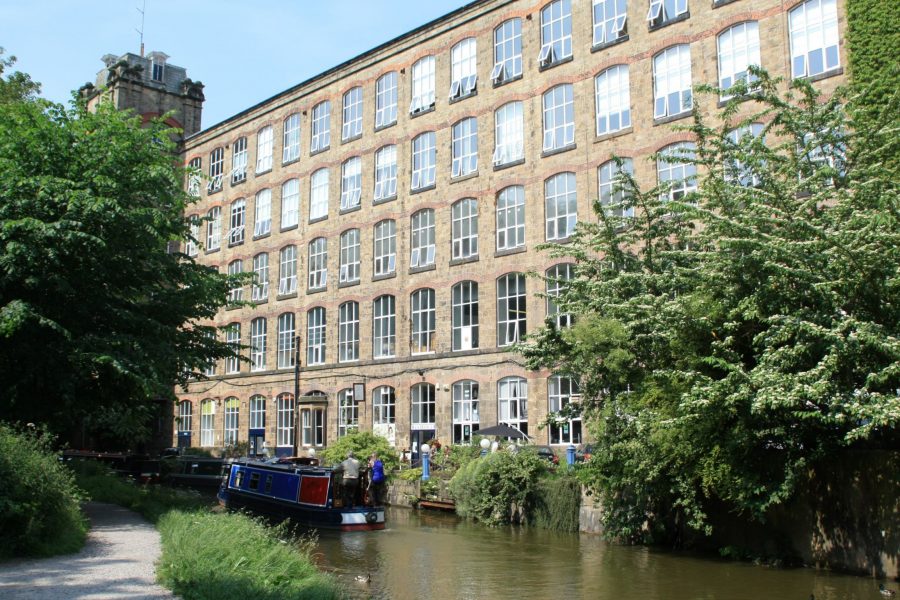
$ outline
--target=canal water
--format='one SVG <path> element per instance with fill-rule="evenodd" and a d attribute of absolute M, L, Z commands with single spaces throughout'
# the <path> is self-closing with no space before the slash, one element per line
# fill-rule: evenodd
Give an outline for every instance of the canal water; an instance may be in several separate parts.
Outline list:
<path fill-rule="evenodd" d="M 809 600 L 812 593 L 816 600 L 879 599 L 877 582 L 868 578 L 820 572 L 809 569 L 779 569 L 607 543 L 597 535 L 556 533 L 534 528 L 487 528 L 448 514 L 389 507 L 387 516 L 388 526 L 385 531 L 344 533 L 321 531 L 316 556 L 321 567 L 332 572 L 348 587 L 351 597 L 399 600 L 509 599 L 572 600 Z M 356 582 L 356 576 L 371 576 L 369 583 Z"/>

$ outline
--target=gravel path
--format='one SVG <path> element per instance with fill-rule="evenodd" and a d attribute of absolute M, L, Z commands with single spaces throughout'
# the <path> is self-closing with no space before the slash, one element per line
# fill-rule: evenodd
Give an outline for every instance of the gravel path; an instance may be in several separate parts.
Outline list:
<path fill-rule="evenodd" d="M 0 597 L 4 600 L 60 600 L 167 599 L 176 598 L 173 594 L 155 583 L 155 563 L 160 555 L 160 536 L 154 527 L 134 512 L 114 505 L 90 502 L 86 504 L 84 509 L 92 524 L 85 547 L 78 553 L 43 559 L 17 560 L 0 564 Z"/>

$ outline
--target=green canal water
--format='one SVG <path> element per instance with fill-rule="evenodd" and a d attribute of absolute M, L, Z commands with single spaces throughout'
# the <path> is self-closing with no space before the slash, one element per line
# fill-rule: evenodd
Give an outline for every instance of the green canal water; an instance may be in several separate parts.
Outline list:
<path fill-rule="evenodd" d="M 532 528 L 488 528 L 461 520 L 454 515 L 390 507 L 387 514 L 388 526 L 385 531 L 344 533 L 322 531 L 319 535 L 318 557 L 321 567 L 334 573 L 349 588 L 351 597 L 399 600 L 487 599 L 690 600 L 809 600 L 812 593 L 816 600 L 880 599 L 876 580 L 804 569 L 779 569 L 607 543 L 597 535 L 556 533 Z M 356 582 L 357 575 L 371 574 L 370 583 Z"/>

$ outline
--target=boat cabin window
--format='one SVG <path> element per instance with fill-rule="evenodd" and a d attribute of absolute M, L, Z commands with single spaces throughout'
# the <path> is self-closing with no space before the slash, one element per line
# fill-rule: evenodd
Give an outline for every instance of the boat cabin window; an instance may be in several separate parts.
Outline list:
<path fill-rule="evenodd" d="M 251 474 L 249 482 L 249 488 L 252 490 L 258 490 L 259 486 L 260 474 L 255 472 Z"/>
<path fill-rule="evenodd" d="M 235 475 L 234 482 L 234 487 L 242 487 L 244 476 L 244 471 L 240 470 L 238 470 Z"/>
<path fill-rule="evenodd" d="M 266 494 L 271 493 L 273 477 L 272 475 L 267 475 L 265 482 L 265 486 L 264 491 Z"/>

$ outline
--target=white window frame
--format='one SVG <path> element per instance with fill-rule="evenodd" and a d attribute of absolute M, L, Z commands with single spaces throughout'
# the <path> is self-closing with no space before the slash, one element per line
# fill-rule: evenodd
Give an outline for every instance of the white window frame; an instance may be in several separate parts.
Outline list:
<path fill-rule="evenodd" d="M 497 346 L 502 347 L 514 344 L 522 340 L 527 332 L 527 291 L 525 274 L 513 272 L 500 276 L 497 280 Z"/>
<path fill-rule="evenodd" d="M 478 172 L 478 129 L 476 117 L 468 117 L 454 124 L 452 128 L 452 137 L 451 152 L 452 156 L 451 169 L 451 177 L 462 177 Z"/>
<path fill-rule="evenodd" d="M 256 173 L 260 174 L 271 170 L 273 165 L 273 148 L 274 136 L 273 127 L 271 125 L 261 128 L 257 134 L 257 152 Z"/>
<path fill-rule="evenodd" d="M 479 348 L 479 284 L 475 281 L 463 281 L 458 283 L 451 288 L 451 351 L 463 351 Z"/>
<path fill-rule="evenodd" d="M 233 322 L 225 329 L 225 341 L 235 352 L 239 351 L 239 347 L 241 342 L 241 323 L 237 322 Z M 225 374 L 235 374 L 240 372 L 240 368 L 241 362 L 238 356 L 230 356 L 225 358 Z"/>
<path fill-rule="evenodd" d="M 300 113 L 293 113 L 286 118 L 283 122 L 283 164 L 290 163 L 300 158 L 300 146 L 301 134 L 300 117 Z"/>
<path fill-rule="evenodd" d="M 360 277 L 360 261 L 361 254 L 360 229 L 353 228 L 342 232 L 340 236 L 339 277 L 339 283 L 350 283 L 359 281 Z"/>
<path fill-rule="evenodd" d="M 376 97 L 375 128 L 377 129 L 386 127 L 397 122 L 398 108 L 398 77 L 396 71 L 392 71 L 380 76 L 376 82 Z"/>
<path fill-rule="evenodd" d="M 688 0 L 650 0 L 647 16 L 648 25 L 652 28 L 660 27 L 688 13 Z"/>
<path fill-rule="evenodd" d="M 478 256 L 478 201 L 474 198 L 463 198 L 451 205 L 451 260 L 457 260 L 467 259 Z"/>
<path fill-rule="evenodd" d="M 473 436 L 477 434 L 480 425 L 479 410 L 479 383 L 472 380 L 462 380 L 454 383 L 452 387 L 452 421 L 453 425 L 452 444 L 471 444 Z"/>
<path fill-rule="evenodd" d="M 341 171 L 342 175 L 341 180 L 341 187 L 340 210 L 344 211 L 352 209 L 360 206 L 362 182 L 361 178 L 362 162 L 361 158 L 357 156 L 348 159 L 342 164 Z"/>
<path fill-rule="evenodd" d="M 396 197 L 397 193 L 397 149 L 396 145 L 386 145 L 379 149 L 375 154 L 375 178 L 373 198 L 376 201 L 384 200 Z"/>
<path fill-rule="evenodd" d="M 287 393 L 282 393 L 277 396 L 276 401 L 276 447 L 293 447 L 294 443 L 296 406 L 293 394 Z"/>
<path fill-rule="evenodd" d="M 255 203 L 254 238 L 267 235 L 271 232 L 271 190 L 267 188 L 261 190 L 256 194 Z"/>
<path fill-rule="evenodd" d="M 267 320 L 263 317 L 258 317 L 251 321 L 250 355 L 251 367 L 251 372 L 258 372 L 266 370 Z"/>
<path fill-rule="evenodd" d="M 326 309 L 320 306 L 307 310 L 307 366 L 321 365 L 326 363 L 326 338 L 327 320 Z"/>
<path fill-rule="evenodd" d="M 722 92 L 721 99 L 726 99 L 733 96 L 726 91 L 739 82 L 743 80 L 749 87 L 757 78 L 748 71 L 751 66 L 759 67 L 761 63 L 758 21 L 746 21 L 731 26 L 717 36 L 717 48 L 719 83 L 719 87 Z"/>
<path fill-rule="evenodd" d="M 410 296 L 410 351 L 412 355 L 433 353 L 435 351 L 436 309 L 435 291 L 430 288 L 421 288 L 413 292 Z"/>
<path fill-rule="evenodd" d="M 573 235 L 577 222 L 577 189 L 575 172 L 563 172 L 552 176 L 545 181 L 544 186 L 545 210 L 545 233 L 547 241 L 564 240 Z"/>
<path fill-rule="evenodd" d="M 541 49 L 539 55 L 539 66 L 543 68 L 551 66 L 571 57 L 573 53 L 571 0 L 557 0 L 545 6 L 541 11 Z"/>
<path fill-rule="evenodd" d="M 330 100 L 325 100 L 315 105 L 312 110 L 310 152 L 312 154 L 326 150 L 330 147 Z"/>
<path fill-rule="evenodd" d="M 200 234 L 200 217 L 197 215 L 190 215 L 187 219 L 189 226 L 189 236 L 185 241 L 184 253 L 189 257 L 194 257 L 199 254 Z"/>
<path fill-rule="evenodd" d="M 412 83 L 411 102 L 409 111 L 412 116 L 429 110 L 435 106 L 435 57 L 430 55 L 418 60 L 412 67 Z"/>
<path fill-rule="evenodd" d="M 277 321 L 277 357 L 276 364 L 279 369 L 293 368 L 295 365 L 295 359 L 296 321 L 294 313 L 290 312 L 280 314 Z"/>
<path fill-rule="evenodd" d="M 477 89 L 477 45 L 476 38 L 470 37 L 462 40 L 451 48 L 451 85 L 449 95 L 449 100 L 459 100 L 475 94 Z"/>
<path fill-rule="evenodd" d="M 688 162 L 682 162 L 679 158 L 691 158 L 697 149 L 692 142 L 680 142 L 663 147 L 657 154 L 661 155 L 657 158 L 657 171 L 658 183 L 660 187 L 670 181 L 676 183 L 667 190 L 661 192 L 661 201 L 667 201 L 679 200 L 689 193 L 697 189 L 697 182 L 696 165 Z M 665 160 L 667 154 L 672 157 L 672 161 Z"/>
<path fill-rule="evenodd" d="M 192 418 L 193 406 L 192 402 L 188 400 L 185 400 L 179 403 L 178 432 L 189 434 L 192 432 Z"/>
<path fill-rule="evenodd" d="M 508 425 L 517 429 L 527 435 L 528 431 L 528 382 L 524 377 L 513 376 L 500 379 L 497 383 L 498 415 L 498 423 Z"/>
<path fill-rule="evenodd" d="M 297 268 L 298 264 L 297 249 L 296 245 L 289 245 L 282 248 L 279 253 L 279 278 L 278 295 L 282 296 L 297 293 Z"/>
<path fill-rule="evenodd" d="M 627 26 L 627 0 L 593 0 L 592 6 L 593 24 L 593 47 L 611 44 L 628 35 Z"/>
<path fill-rule="evenodd" d="M 330 172 L 328 168 L 321 168 L 314 172 L 310 179 L 310 217 L 310 221 L 326 218 L 328 215 Z"/>
<path fill-rule="evenodd" d="M 234 304 L 242 301 L 243 297 L 243 287 L 239 282 L 236 286 L 230 289 L 228 299 L 229 303 Z M 237 259 L 228 264 L 227 271 L 228 275 L 232 276 L 241 274 L 243 271 L 243 263 L 241 259 Z"/>
<path fill-rule="evenodd" d="M 212 251 L 219 250 L 221 243 L 221 207 L 212 207 L 207 214 L 207 222 L 206 251 Z"/>
<path fill-rule="evenodd" d="M 223 442 L 225 446 L 233 446 L 238 442 L 238 438 L 240 415 L 240 401 L 235 397 L 228 397 L 223 402 L 224 409 L 223 438 Z"/>
<path fill-rule="evenodd" d="M 411 402 L 410 429 L 415 431 L 436 429 L 435 425 L 436 419 L 436 393 L 435 386 L 429 383 L 419 383 L 411 387 Z"/>
<path fill-rule="evenodd" d="M 202 158 L 196 157 L 190 160 L 187 167 L 187 194 L 193 198 L 198 198 L 201 194 L 202 170 Z"/>
<path fill-rule="evenodd" d="M 232 145 L 232 162 L 231 181 L 232 185 L 239 183 L 246 180 L 247 172 L 247 164 L 248 158 L 247 141 L 247 137 L 241 137 Z"/>
<path fill-rule="evenodd" d="M 308 266 L 308 289 L 312 290 L 325 288 L 327 285 L 327 239 L 324 237 L 317 237 L 309 243 Z"/>
<path fill-rule="evenodd" d="M 281 230 L 291 227 L 298 226 L 299 220 L 300 190 L 300 183 L 299 179 L 290 179 L 282 184 L 281 199 Z"/>
<path fill-rule="evenodd" d="M 243 199 L 238 199 L 231 203 L 230 212 L 230 225 L 228 237 L 229 247 L 244 243 L 245 232 L 246 212 L 246 201 Z"/>
<path fill-rule="evenodd" d="M 373 359 L 394 357 L 396 353 L 396 301 L 394 295 L 381 295 L 373 301 Z"/>
<path fill-rule="evenodd" d="M 342 363 L 351 362 L 359 360 L 360 331 L 359 310 L 359 303 L 354 301 L 343 302 L 339 307 L 339 318 L 338 327 L 339 331 L 338 348 L 338 362 Z"/>
<path fill-rule="evenodd" d="M 225 149 L 220 147 L 211 151 L 209 165 L 209 180 L 207 184 L 207 193 L 213 193 L 222 189 L 223 183 L 224 161 Z"/>
<path fill-rule="evenodd" d="M 840 37 L 837 12 L 836 0 L 808 0 L 789 11 L 789 32 L 790 38 L 791 72 L 793 78 L 810 77 L 831 71 L 841 67 L 839 47 Z M 811 63 L 811 57 L 821 56 L 822 69 L 815 68 Z"/>
<path fill-rule="evenodd" d="M 200 447 L 213 447 L 215 444 L 215 400 L 211 399 L 204 399 L 201 403 Z"/>
<path fill-rule="evenodd" d="M 435 244 L 435 211 L 431 209 L 425 209 L 415 212 L 411 217 L 410 244 L 410 268 L 426 267 L 434 264 L 436 251 Z"/>
<path fill-rule="evenodd" d="M 545 273 L 546 293 L 546 312 L 547 316 L 553 319 L 558 329 L 570 327 L 574 322 L 574 316 L 570 313 L 562 313 L 554 298 L 558 298 L 562 291 L 566 289 L 568 281 L 574 280 L 574 263 L 560 263 L 549 268 Z"/>
<path fill-rule="evenodd" d="M 262 395 L 255 395 L 250 397 L 249 402 L 249 429 L 264 429 L 266 425 L 266 421 L 265 417 L 266 413 L 266 397 Z"/>
<path fill-rule="evenodd" d="M 373 390 L 372 397 L 372 412 L 373 424 L 380 425 L 393 424 L 396 420 L 396 393 L 394 388 L 390 386 L 379 386 Z"/>
<path fill-rule="evenodd" d="M 525 247 L 525 194 L 523 186 L 509 186 L 498 192 L 496 210 L 496 231 L 497 235 L 496 250 L 501 251 Z"/>
<path fill-rule="evenodd" d="M 623 183 L 619 175 L 623 173 L 633 176 L 634 170 L 632 158 L 621 158 L 622 163 L 621 167 L 613 160 L 607 161 L 598 167 L 598 188 L 600 204 L 607 215 L 619 218 L 634 218 L 634 206 L 625 207 L 621 205 L 627 200 L 626 192 L 622 187 Z"/>
<path fill-rule="evenodd" d="M 495 111 L 495 148 L 492 159 L 495 166 L 500 166 L 524 159 L 524 127 L 523 102 L 515 101 L 503 105 Z"/>
<path fill-rule="evenodd" d="M 375 276 L 387 275 L 395 272 L 396 268 L 396 224 L 394 220 L 389 219 L 378 222 L 374 227 L 373 250 L 373 272 Z"/>
<path fill-rule="evenodd" d="M 263 252 L 254 256 L 253 261 L 254 281 L 251 290 L 251 300 L 255 302 L 267 300 L 268 294 L 268 287 L 269 283 L 268 278 L 268 253 Z"/>
<path fill-rule="evenodd" d="M 558 413 L 571 403 L 573 398 L 581 396 L 577 378 L 566 375 L 552 375 L 548 380 L 548 414 Z M 554 445 L 582 444 L 582 419 L 578 417 L 573 419 L 559 420 L 549 426 L 549 444 Z"/>
<path fill-rule="evenodd" d="M 347 91 L 343 96 L 342 125 L 342 141 L 346 141 L 362 136 L 363 87 L 357 86 Z"/>
<path fill-rule="evenodd" d="M 562 149 L 574 145 L 575 141 L 575 125 L 573 84 L 560 84 L 545 92 L 542 99 L 543 109 L 543 151 L 548 152 Z"/>
<path fill-rule="evenodd" d="M 520 18 L 514 18 L 505 21 L 494 29 L 494 64 L 490 78 L 495 86 L 522 76 L 522 36 L 521 32 L 522 22 Z"/>
<path fill-rule="evenodd" d="M 657 119 L 689 113 L 693 105 L 692 88 L 691 55 L 689 44 L 682 44 L 668 47 L 653 57 L 654 105 L 654 118 Z"/>
<path fill-rule="evenodd" d="M 605 135 L 626 129 L 631 127 L 630 87 L 629 66 L 624 64 L 610 67 L 596 76 L 595 81 L 596 135 Z"/>
<path fill-rule="evenodd" d="M 735 160 L 729 163 L 724 166 L 724 175 L 727 182 L 743 187 L 754 187 L 759 185 L 761 181 L 759 174 L 753 169 L 740 161 Z M 764 128 L 763 124 L 759 123 L 752 123 L 734 129 L 726 134 L 726 138 L 732 145 L 736 147 L 740 145 L 745 137 L 759 138 L 763 134 Z"/>
<path fill-rule="evenodd" d="M 435 132 L 425 132 L 413 138 L 412 145 L 412 164 L 411 187 L 412 190 L 424 189 L 435 185 L 436 169 L 436 136 Z"/>
<path fill-rule="evenodd" d="M 359 403 L 353 396 L 352 388 L 348 388 L 338 392 L 339 419 L 338 420 L 338 437 L 342 437 L 359 430 Z"/>
<path fill-rule="evenodd" d="M 326 407 L 305 407 L 300 410 L 301 416 L 302 445 L 305 447 L 320 447 L 325 446 Z"/>

